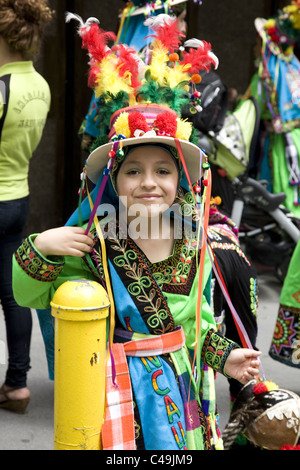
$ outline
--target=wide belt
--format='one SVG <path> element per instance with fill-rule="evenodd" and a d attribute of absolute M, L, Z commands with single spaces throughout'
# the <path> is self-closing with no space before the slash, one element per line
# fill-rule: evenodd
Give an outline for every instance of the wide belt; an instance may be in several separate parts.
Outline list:
<path fill-rule="evenodd" d="M 137 339 L 121 343 L 113 343 L 112 349 L 112 353 L 114 361 L 114 372 L 115 378 L 113 384 L 112 362 L 109 358 L 107 368 L 106 391 L 106 404 L 105 417 L 102 429 L 102 446 L 103 450 L 135 450 L 135 440 L 134 417 L 132 391 L 130 376 L 126 356 L 149 357 L 174 352 L 182 348 L 185 343 L 185 335 L 182 327 L 171 332 L 156 336 L 134 334 Z"/>

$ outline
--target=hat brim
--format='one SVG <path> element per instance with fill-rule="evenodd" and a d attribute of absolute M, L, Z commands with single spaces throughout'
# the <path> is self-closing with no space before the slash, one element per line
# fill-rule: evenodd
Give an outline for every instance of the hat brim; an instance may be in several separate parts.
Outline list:
<path fill-rule="evenodd" d="M 108 153 L 112 148 L 113 143 L 111 142 L 97 148 L 91 153 L 86 162 L 86 172 L 89 179 L 95 184 L 96 184 L 104 169 L 107 165 L 109 158 Z M 201 175 L 201 170 L 200 166 L 201 162 L 201 150 L 194 144 L 185 140 L 177 139 L 180 144 L 191 182 L 194 183 L 200 179 Z M 171 137 L 160 136 L 152 137 L 129 138 L 122 140 L 123 147 L 126 147 L 134 145 L 151 144 L 162 144 L 177 148 L 175 140 Z"/>

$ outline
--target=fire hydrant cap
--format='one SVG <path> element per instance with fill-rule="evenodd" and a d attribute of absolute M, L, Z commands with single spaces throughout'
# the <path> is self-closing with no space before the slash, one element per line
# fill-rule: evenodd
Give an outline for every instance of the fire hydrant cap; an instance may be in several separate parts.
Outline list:
<path fill-rule="evenodd" d="M 55 308 L 61 308 L 67 310 L 93 310 L 107 308 L 110 304 L 108 296 L 104 288 L 97 282 L 85 279 L 77 279 L 75 280 L 68 280 L 57 289 L 52 299 L 51 306 Z"/>

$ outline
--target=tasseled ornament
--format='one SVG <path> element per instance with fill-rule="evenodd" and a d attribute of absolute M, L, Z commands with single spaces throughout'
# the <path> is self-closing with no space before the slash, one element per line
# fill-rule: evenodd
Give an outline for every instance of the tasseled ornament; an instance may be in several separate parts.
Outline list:
<path fill-rule="evenodd" d="M 115 131 L 117 135 L 124 135 L 126 139 L 131 137 L 131 131 L 129 125 L 129 121 L 128 116 L 129 118 L 129 113 L 125 112 L 122 112 L 118 117 L 115 122 L 114 125 Z"/>
<path fill-rule="evenodd" d="M 189 141 L 192 133 L 192 126 L 191 122 L 177 118 L 177 129 L 175 137 L 179 139 L 185 140 Z"/>
<path fill-rule="evenodd" d="M 79 22 L 78 32 L 82 40 L 82 47 L 88 50 L 90 67 L 88 84 L 94 91 L 100 111 L 99 116 L 101 135 L 110 130 L 110 116 L 117 110 L 137 104 L 147 104 L 154 103 L 158 105 L 166 106 L 172 110 L 180 117 L 183 109 L 192 105 L 189 94 L 189 83 L 199 83 L 201 69 L 209 69 L 212 64 L 216 67 L 218 63 L 216 56 L 212 53 L 210 44 L 203 41 L 194 40 L 185 42 L 185 46 L 197 48 L 188 52 L 182 51 L 183 62 L 175 51 L 181 50 L 180 45 L 182 39 L 185 35 L 178 30 L 178 19 L 165 14 L 149 17 L 144 24 L 153 30 L 152 40 L 149 46 L 149 54 L 146 62 L 141 59 L 133 48 L 123 44 L 115 44 L 109 47 L 107 42 L 116 40 L 114 33 L 103 31 L 99 26 L 99 21 L 95 18 L 90 18 L 85 22 L 77 15 L 69 13 L 65 16 L 67 22 L 74 19 Z M 158 128 L 159 132 L 184 140 L 189 140 L 194 143 L 198 142 L 195 130 L 190 124 L 179 119 L 172 128 Z M 129 119 L 122 117 L 118 122 L 117 126 L 120 130 L 116 134 L 131 138 L 137 130 L 143 133 L 148 132 L 147 127 L 144 123 L 129 125 Z M 193 95 L 192 102 L 193 109 L 197 112 L 201 109 L 199 97 Z"/>
<path fill-rule="evenodd" d="M 277 390 L 279 388 L 274 382 L 270 381 L 259 381 L 258 383 L 253 386 L 253 391 L 254 395 L 259 395 L 259 394 L 268 392 L 273 390 Z"/>

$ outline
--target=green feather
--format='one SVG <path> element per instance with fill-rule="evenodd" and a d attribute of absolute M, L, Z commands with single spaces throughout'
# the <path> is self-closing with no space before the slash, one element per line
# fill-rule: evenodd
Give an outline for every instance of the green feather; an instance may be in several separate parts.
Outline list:
<path fill-rule="evenodd" d="M 190 102 L 187 91 L 182 87 L 182 86 L 178 85 L 177 86 L 173 88 L 167 87 L 163 87 L 161 91 L 162 97 L 162 102 L 164 102 L 180 116 L 182 111 L 183 107 L 189 104 Z"/>
<path fill-rule="evenodd" d="M 104 145 L 104 144 L 108 143 L 109 139 L 108 140 L 108 135 L 99 135 L 93 142 L 90 147 L 89 150 L 90 153 L 94 152 L 92 151 L 94 150 L 100 146 Z"/>
<path fill-rule="evenodd" d="M 125 91 L 121 91 L 114 95 L 109 92 L 104 93 L 98 98 L 97 103 L 100 109 L 100 124 L 109 130 L 110 120 L 113 113 L 118 110 L 128 106 L 129 104 L 129 96 Z"/>
<path fill-rule="evenodd" d="M 198 146 L 198 143 L 200 135 L 199 131 L 193 126 L 192 127 L 192 131 L 189 141 L 197 146 Z"/>
<path fill-rule="evenodd" d="M 144 84 L 140 87 L 139 93 L 137 95 L 137 99 L 140 98 L 145 101 L 149 101 L 152 103 L 160 104 L 161 102 L 160 96 L 159 87 L 156 81 L 149 79 L 150 80 L 146 80 Z"/>
<path fill-rule="evenodd" d="M 145 101 L 147 101 L 158 104 L 165 104 L 175 111 L 180 116 L 182 108 L 190 103 L 189 97 L 187 92 L 184 86 L 187 82 L 184 81 L 180 83 L 174 88 L 170 88 L 169 84 L 165 81 L 164 85 L 160 85 L 152 79 L 150 74 L 146 74 L 147 79 L 140 89 L 137 97 L 141 98 Z"/>

